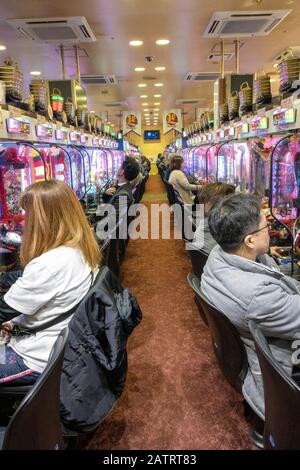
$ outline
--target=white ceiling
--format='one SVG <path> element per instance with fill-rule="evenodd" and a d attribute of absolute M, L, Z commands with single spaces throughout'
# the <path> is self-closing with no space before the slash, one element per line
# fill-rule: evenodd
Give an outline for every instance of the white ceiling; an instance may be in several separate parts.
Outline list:
<path fill-rule="evenodd" d="M 61 78 L 61 66 L 56 44 L 37 44 L 20 36 L 6 21 L 8 19 L 71 16 L 85 16 L 97 39 L 97 42 L 81 44 L 81 74 L 114 74 L 118 81 L 118 85 L 92 85 L 86 86 L 89 99 L 89 108 L 98 111 L 108 111 L 109 120 L 118 123 L 118 109 L 106 107 L 104 102 L 123 101 L 127 103 L 129 109 L 142 109 L 141 103 L 145 101 L 152 105 L 157 101 L 161 102 L 160 109 L 176 107 L 175 100 L 196 99 L 202 100 L 199 105 L 185 106 L 185 125 L 195 119 L 195 107 L 213 107 L 213 82 L 189 83 L 184 82 L 185 75 L 189 72 L 211 72 L 219 70 L 219 66 L 207 62 L 207 57 L 216 44 L 216 40 L 203 38 L 203 33 L 214 11 L 231 10 L 248 10 L 293 9 L 292 13 L 268 37 L 243 39 L 243 46 L 241 50 L 241 73 L 250 73 L 263 70 L 273 72 L 272 59 L 282 50 L 299 44 L 300 0 L 252 0 L 77 0 L 1 0 L 0 43 L 6 45 L 7 50 L 0 53 L 0 62 L 8 55 L 16 58 L 28 82 L 30 70 L 40 70 L 44 79 Z M 72 50 L 66 52 L 67 77 L 75 76 L 76 70 Z M 131 39 L 140 39 L 144 41 L 144 46 L 134 48 L 128 44 Z M 145 81 L 144 77 L 153 77 L 157 81 L 164 83 L 164 88 L 155 88 L 152 81 Z M 167 38 L 171 41 L 169 46 L 156 46 L 155 41 L 160 38 Z M 156 56 L 156 60 L 149 64 L 144 58 L 149 55 Z M 154 66 L 165 66 L 167 71 L 159 72 L 154 71 Z M 146 72 L 134 72 L 136 66 L 146 66 Z M 234 70 L 234 60 L 226 64 L 227 70 Z M 147 88 L 137 88 L 140 82 L 148 83 Z M 163 94 L 161 99 L 152 98 L 155 93 Z M 140 94 L 148 94 L 148 100 L 140 99 Z"/>

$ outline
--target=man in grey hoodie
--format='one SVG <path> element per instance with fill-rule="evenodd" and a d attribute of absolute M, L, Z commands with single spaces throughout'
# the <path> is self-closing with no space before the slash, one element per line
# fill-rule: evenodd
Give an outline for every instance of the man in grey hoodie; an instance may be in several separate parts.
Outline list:
<path fill-rule="evenodd" d="M 261 211 L 261 201 L 251 195 L 238 193 L 227 197 L 218 202 L 209 214 L 208 221 L 211 234 L 218 244 L 212 251 L 205 266 L 201 281 L 201 287 L 204 294 L 212 304 L 226 315 L 239 331 L 246 348 L 249 365 L 249 370 L 243 385 L 243 394 L 248 403 L 260 417 L 264 420 L 264 396 L 263 385 L 260 368 L 253 341 L 248 326 L 249 320 L 253 320 L 260 326 L 267 337 L 272 351 L 275 357 L 291 376 L 293 367 L 292 358 L 293 353 L 292 342 L 300 337 L 300 293 L 292 279 L 282 274 L 273 259 L 267 255 L 270 241 L 268 224 L 265 216 Z"/>

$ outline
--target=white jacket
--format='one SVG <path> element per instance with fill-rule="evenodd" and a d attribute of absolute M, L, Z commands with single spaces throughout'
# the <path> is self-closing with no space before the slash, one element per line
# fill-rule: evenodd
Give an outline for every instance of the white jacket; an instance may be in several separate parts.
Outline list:
<path fill-rule="evenodd" d="M 180 170 L 174 170 L 170 173 L 169 182 L 180 195 L 182 199 L 185 204 L 193 204 L 195 197 L 192 193 L 192 191 L 197 191 L 201 190 L 202 185 L 190 184 L 185 174 Z"/>

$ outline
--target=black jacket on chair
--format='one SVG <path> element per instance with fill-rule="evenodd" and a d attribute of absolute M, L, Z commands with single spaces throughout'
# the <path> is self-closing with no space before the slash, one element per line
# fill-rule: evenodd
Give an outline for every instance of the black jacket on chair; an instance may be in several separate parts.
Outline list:
<path fill-rule="evenodd" d="M 126 347 L 127 339 L 133 330 L 141 321 L 142 313 L 135 299 L 128 289 L 123 289 L 119 281 L 108 268 L 102 267 L 92 288 L 79 305 L 69 324 L 69 336 L 66 349 L 61 381 L 61 417 L 65 434 L 70 435 L 79 434 L 94 428 L 104 419 L 121 394 L 125 384 L 127 372 L 127 356 Z"/>

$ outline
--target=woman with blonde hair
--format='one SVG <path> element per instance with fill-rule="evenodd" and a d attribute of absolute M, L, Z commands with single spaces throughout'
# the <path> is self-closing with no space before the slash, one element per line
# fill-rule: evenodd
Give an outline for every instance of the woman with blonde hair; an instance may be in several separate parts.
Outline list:
<path fill-rule="evenodd" d="M 24 269 L 23 273 L 0 300 L 0 322 L 5 322 L 5 329 L 12 332 L 9 343 L 0 347 L 0 383 L 27 384 L 33 383 L 46 366 L 51 349 L 60 331 L 68 325 L 72 315 L 61 317 L 67 312 L 74 310 L 88 291 L 98 270 L 100 262 L 100 251 L 92 231 L 86 219 L 82 208 L 74 193 L 64 182 L 52 180 L 32 184 L 21 196 L 20 204 L 25 212 L 25 228 L 20 254 L 21 263 Z M 34 334 L 13 336 L 17 324 L 23 331 L 40 330 Z M 53 320 L 51 327 L 45 325 Z"/>

